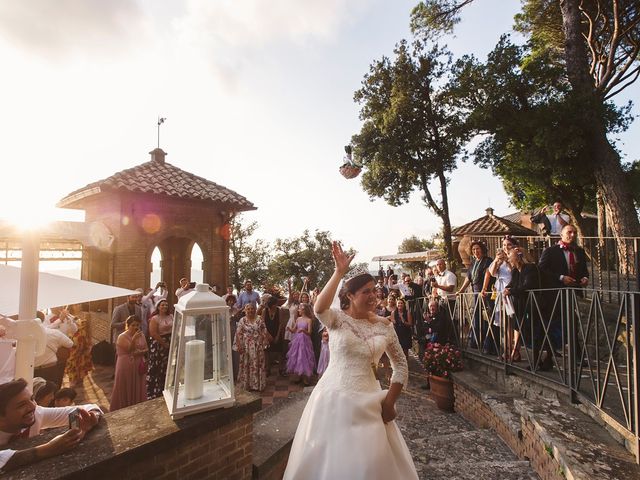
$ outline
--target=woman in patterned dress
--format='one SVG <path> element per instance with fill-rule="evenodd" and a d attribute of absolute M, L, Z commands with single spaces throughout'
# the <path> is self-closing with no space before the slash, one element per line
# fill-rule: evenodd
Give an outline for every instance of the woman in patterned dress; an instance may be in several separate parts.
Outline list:
<path fill-rule="evenodd" d="M 246 390 L 262 391 L 266 386 L 266 376 L 267 378 L 265 349 L 269 346 L 267 338 L 267 331 L 266 326 L 262 318 L 256 315 L 256 307 L 252 304 L 247 304 L 244 309 L 245 315 L 238 323 L 233 349 L 239 353 L 239 371 L 236 385 Z"/>
<path fill-rule="evenodd" d="M 164 389 L 169 350 L 173 324 L 173 317 L 169 310 L 169 304 L 167 300 L 162 299 L 156 304 L 156 308 L 149 321 L 149 333 L 150 337 L 148 373 L 147 376 L 147 396 L 149 400 L 161 396 Z"/>
<path fill-rule="evenodd" d="M 94 369 L 91 356 L 91 350 L 92 346 L 91 337 L 89 331 L 89 321 L 80 317 L 77 322 L 78 330 L 73 334 L 72 338 L 74 345 L 71 349 L 70 355 L 65 367 L 65 372 L 68 376 L 71 387 L 81 386 L 86 375 Z"/>

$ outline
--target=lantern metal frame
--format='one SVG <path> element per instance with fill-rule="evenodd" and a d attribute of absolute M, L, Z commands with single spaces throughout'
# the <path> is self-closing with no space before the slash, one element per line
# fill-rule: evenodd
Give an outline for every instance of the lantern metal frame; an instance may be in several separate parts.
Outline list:
<path fill-rule="evenodd" d="M 197 284 L 195 290 L 183 296 L 174 306 L 175 310 L 173 327 L 163 394 L 171 419 L 177 419 L 189 415 L 213 409 L 232 407 L 235 403 L 235 393 L 234 389 L 229 308 L 221 297 L 211 292 L 208 284 Z M 210 315 L 215 317 L 207 319 L 212 325 L 211 331 L 212 371 L 216 378 L 203 379 L 203 388 L 207 394 L 197 399 L 186 399 L 186 379 L 185 350 L 188 319 L 200 315 Z M 226 365 L 228 376 L 226 383 L 220 375 L 219 350 L 221 342 L 224 342 Z M 219 338 L 219 330 L 216 324 L 224 321 L 224 339 Z M 223 396 L 216 398 L 209 398 L 217 393 L 218 389 Z M 180 382 L 180 375 L 182 371 L 183 383 Z M 215 315 L 220 316 L 216 320 Z"/>

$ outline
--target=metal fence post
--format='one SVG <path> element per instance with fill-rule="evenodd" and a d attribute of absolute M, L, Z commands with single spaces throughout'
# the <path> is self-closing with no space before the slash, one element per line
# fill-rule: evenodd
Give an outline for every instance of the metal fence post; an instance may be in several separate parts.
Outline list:
<path fill-rule="evenodd" d="M 632 303 L 631 316 L 632 334 L 631 341 L 633 356 L 633 390 L 634 406 L 633 410 L 634 414 L 634 426 L 636 458 L 636 463 L 640 464 L 640 400 L 639 396 L 640 392 L 640 353 L 638 350 L 640 343 L 640 336 L 638 330 L 638 320 L 640 320 L 640 257 L 638 248 L 640 245 L 640 239 L 634 238 L 634 249 L 636 253 L 635 269 L 636 283 L 636 290 L 633 294 L 634 298 Z"/>
<path fill-rule="evenodd" d="M 568 349 L 568 360 L 565 365 L 567 366 L 567 381 L 569 389 L 569 395 L 571 403 L 578 403 L 575 391 L 576 387 L 576 383 L 575 372 L 579 371 L 579 364 L 576 362 L 582 362 L 577 357 L 577 330 L 575 325 L 574 310 L 572 309 L 573 289 L 567 287 L 563 292 L 565 307 L 563 313 L 566 328 L 563 327 L 563 332 L 566 332 L 567 338 L 566 338 Z"/>

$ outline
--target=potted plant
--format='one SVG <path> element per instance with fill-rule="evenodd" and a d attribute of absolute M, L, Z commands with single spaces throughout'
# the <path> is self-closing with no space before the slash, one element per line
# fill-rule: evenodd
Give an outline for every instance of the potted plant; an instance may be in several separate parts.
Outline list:
<path fill-rule="evenodd" d="M 462 371 L 463 367 L 461 352 L 456 347 L 449 344 L 442 345 L 438 343 L 431 343 L 426 346 L 424 357 L 424 365 L 426 370 L 430 376 L 430 383 L 431 393 L 436 401 L 438 408 L 447 411 L 453 411 L 454 400 L 453 389 L 453 384 L 451 380 L 451 372 Z"/>

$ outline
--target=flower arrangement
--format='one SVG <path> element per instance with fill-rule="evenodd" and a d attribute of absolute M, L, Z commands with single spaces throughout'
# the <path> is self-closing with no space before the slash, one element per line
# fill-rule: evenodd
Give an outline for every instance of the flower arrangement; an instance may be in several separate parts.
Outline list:
<path fill-rule="evenodd" d="M 340 173 L 347 179 L 352 179 L 358 176 L 362 170 L 361 166 L 353 160 L 352 155 L 352 148 L 349 144 L 345 148 L 346 155 L 345 156 L 343 165 L 339 169 Z"/>
<path fill-rule="evenodd" d="M 461 371 L 463 367 L 461 352 L 455 347 L 448 344 L 442 345 L 438 343 L 431 343 L 427 345 L 423 360 L 426 371 L 431 375 L 449 378 L 451 372 Z"/>

